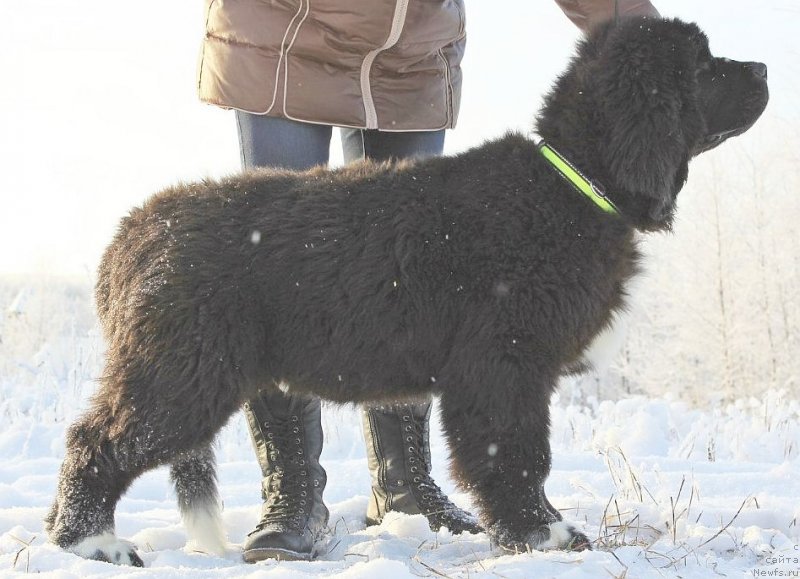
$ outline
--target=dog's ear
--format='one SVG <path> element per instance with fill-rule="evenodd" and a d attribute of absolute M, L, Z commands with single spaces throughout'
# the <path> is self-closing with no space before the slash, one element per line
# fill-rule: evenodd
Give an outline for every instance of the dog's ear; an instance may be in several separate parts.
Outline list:
<path fill-rule="evenodd" d="M 686 179 L 690 154 L 690 143 L 684 129 L 695 98 L 696 82 L 694 73 L 695 49 L 685 34 L 676 34 L 675 27 L 660 19 L 637 19 L 625 21 L 607 31 L 598 55 L 597 90 L 605 139 L 603 161 L 615 185 L 638 196 L 644 195 L 649 202 L 645 210 L 649 219 L 658 222 L 670 218 L 676 196 Z"/>

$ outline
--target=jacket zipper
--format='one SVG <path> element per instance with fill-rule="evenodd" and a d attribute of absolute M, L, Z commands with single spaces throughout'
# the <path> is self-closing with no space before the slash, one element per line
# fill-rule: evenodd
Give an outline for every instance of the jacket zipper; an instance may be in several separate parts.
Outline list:
<path fill-rule="evenodd" d="M 367 129 L 374 129 L 378 127 L 377 113 L 371 91 L 370 78 L 371 68 L 378 54 L 394 46 L 398 41 L 404 26 L 409 0 L 397 0 L 391 29 L 388 38 L 382 46 L 367 53 L 362 63 L 360 76 L 362 96 L 365 113 L 365 124 Z"/>

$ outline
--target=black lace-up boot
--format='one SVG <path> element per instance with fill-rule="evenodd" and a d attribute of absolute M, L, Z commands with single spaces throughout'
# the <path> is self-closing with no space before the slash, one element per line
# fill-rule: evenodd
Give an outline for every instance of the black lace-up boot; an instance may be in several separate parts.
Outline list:
<path fill-rule="evenodd" d="M 372 498 L 367 509 L 367 525 L 379 524 L 388 511 L 397 511 L 408 514 L 424 514 L 428 520 L 430 527 L 437 532 L 442 525 L 454 533 L 482 531 L 475 517 L 453 504 L 430 476 L 431 466 L 429 421 L 431 412 L 431 403 L 415 405 L 402 405 L 365 409 L 361 412 L 367 448 L 368 464 L 372 480 Z"/>
<path fill-rule="evenodd" d="M 314 557 L 320 541 L 326 533 L 329 513 L 323 502 L 322 496 L 326 481 L 326 474 L 319 461 L 323 443 L 319 400 L 285 395 L 279 392 L 262 392 L 261 396 L 247 403 L 244 408 L 258 460 L 263 473 L 262 488 L 263 505 L 261 518 L 255 530 L 249 534 L 244 544 L 244 558 L 248 563 L 267 559 L 296 560 L 309 560 Z"/>

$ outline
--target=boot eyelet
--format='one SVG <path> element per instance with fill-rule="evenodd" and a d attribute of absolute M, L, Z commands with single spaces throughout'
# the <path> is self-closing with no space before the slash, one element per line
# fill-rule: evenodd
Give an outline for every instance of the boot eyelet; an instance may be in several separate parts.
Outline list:
<path fill-rule="evenodd" d="M 413 480 L 414 483 L 419 483 L 420 481 L 420 477 L 414 477 Z"/>
<path fill-rule="evenodd" d="M 301 491 L 300 494 L 301 497 L 305 497 L 307 496 L 307 492 L 305 491 Z"/>
<path fill-rule="evenodd" d="M 299 418 L 295 415 L 294 414 L 291 418 L 291 421 L 294 422 L 298 422 Z"/>
<path fill-rule="evenodd" d="M 300 438 L 296 438 L 295 440 L 297 445 L 301 444 L 301 440 Z"/>
<path fill-rule="evenodd" d="M 411 469 L 410 469 L 412 473 L 416 473 L 418 469 L 414 466 L 415 467 L 411 467 Z"/>
<path fill-rule="evenodd" d="M 411 436 L 407 436 L 409 437 L 406 437 L 406 441 L 410 443 L 411 441 L 412 443 L 413 439 Z"/>
<path fill-rule="evenodd" d="M 292 432 L 296 434 L 299 433 L 299 427 L 294 427 L 292 430 Z"/>
<path fill-rule="evenodd" d="M 299 462 L 300 465 L 303 466 L 305 465 L 305 460 L 303 459 L 302 458 Z"/>
<path fill-rule="evenodd" d="M 408 450 L 411 454 L 412 453 L 414 452 L 414 448 L 413 447 L 409 447 Z"/>
<path fill-rule="evenodd" d="M 396 486 L 401 487 L 405 484 L 403 480 L 397 480 L 396 485 Z"/>
<path fill-rule="evenodd" d="M 402 420 L 405 422 L 409 422 L 410 421 L 410 417 L 406 415 L 407 416 L 402 416 Z"/>
<path fill-rule="evenodd" d="M 306 501 L 304 500 L 300 500 L 300 504 L 304 506 L 305 504 L 306 506 Z"/>

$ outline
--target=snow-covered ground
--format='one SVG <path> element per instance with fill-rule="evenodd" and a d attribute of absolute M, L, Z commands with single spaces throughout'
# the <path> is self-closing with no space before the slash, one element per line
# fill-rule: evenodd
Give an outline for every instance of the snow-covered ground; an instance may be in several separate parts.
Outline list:
<path fill-rule="evenodd" d="M 741 60 L 759 60 L 769 64 L 771 102 L 761 121 L 746 135 L 693 162 L 673 235 L 657 236 L 647 242 L 647 272 L 638 288 L 627 335 L 608 351 L 610 366 L 598 376 L 565 384 L 553 404 L 554 467 L 547 488 L 552 502 L 597 542 L 594 552 L 505 554 L 491 550 L 487 536 L 431 533 L 422 517 L 391 516 L 379 527 L 366 529 L 363 520 L 369 484 L 359 420 L 352 408 L 327 408 L 323 417 L 326 439 L 323 461 L 330 477 L 324 498 L 332 510 L 329 554 L 312 563 L 242 563 L 236 549 L 259 516 L 259 475 L 243 420 L 238 415 L 219 436 L 220 482 L 231 549 L 225 558 L 189 551 L 165 471 L 155 471 L 138 480 L 118 506 L 118 534 L 137 543 L 147 568 L 132 570 L 80 559 L 47 544 L 41 521 L 53 497 L 66 426 L 81 410 L 102 367 L 102 345 L 95 323 L 90 289 L 97 260 L 119 217 L 155 190 L 181 180 L 222 175 L 239 169 L 232 115 L 196 102 L 194 69 L 202 28 L 202 3 L 143 0 L 133 2 L 30 0 L 0 3 L 4 31 L 0 39 L 0 275 L 0 577 L 35 573 L 58 578 L 130 575 L 148 577 L 630 577 L 800 576 L 800 291 L 800 158 L 797 145 L 800 123 L 797 0 L 675 0 L 655 2 L 663 14 L 697 21 L 709 34 L 713 52 Z M 470 2 L 464 98 L 458 129 L 447 135 L 447 152 L 456 152 L 510 128 L 527 131 L 541 96 L 564 67 L 577 33 L 552 2 L 513 2 L 500 11 L 493 2 Z M 470 507 L 469 496 L 456 492 L 447 474 L 447 450 L 438 432 L 433 439 L 434 476 L 460 505 Z"/>
<path fill-rule="evenodd" d="M 391 515 L 378 527 L 366 528 L 363 520 L 369 484 L 361 430 L 354 408 L 326 407 L 323 418 L 326 440 L 322 461 L 330 476 L 325 498 L 331 510 L 331 534 L 328 554 L 313 562 L 265 562 L 254 566 L 243 563 L 237 549 L 259 515 L 259 475 L 244 422 L 239 415 L 221 433 L 217 447 L 225 524 L 232 547 L 224 558 L 186 550 L 186 539 L 165 470 L 154 471 L 139 479 L 122 500 L 117 511 L 117 533 L 136 542 L 147 568 L 133 571 L 105 563 L 83 560 L 46 542 L 42 520 L 53 497 L 66 425 L 80 410 L 102 365 L 102 346 L 93 317 L 88 284 L 44 277 L 4 280 L 0 285 L 0 425 L 0 576 L 35 573 L 50 577 L 105 577 L 134 572 L 138 577 L 521 577 L 688 577 L 739 576 L 757 571 L 800 573 L 800 447 L 800 399 L 777 391 L 698 409 L 670 397 L 641 397 L 601 402 L 586 396 L 580 404 L 567 404 L 566 394 L 576 387 L 568 384 L 553 405 L 554 468 L 546 489 L 552 501 L 596 542 L 594 552 L 568 553 L 558 551 L 508 554 L 492 550 L 486 535 L 453 536 L 446 531 L 431 532 L 422 516 Z M 434 476 L 460 505 L 470 507 L 470 497 L 455 490 L 447 474 L 446 447 L 438 430 L 433 439 Z"/>

